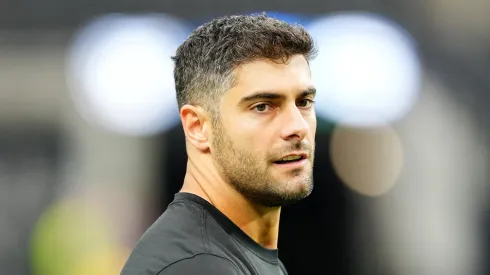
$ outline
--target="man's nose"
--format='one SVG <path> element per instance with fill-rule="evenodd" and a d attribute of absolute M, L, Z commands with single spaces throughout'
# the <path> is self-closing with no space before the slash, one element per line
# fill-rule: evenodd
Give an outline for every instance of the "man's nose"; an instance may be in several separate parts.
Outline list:
<path fill-rule="evenodd" d="M 290 108 L 286 111 L 284 115 L 283 126 L 281 136 L 284 140 L 290 140 L 292 139 L 303 140 L 307 134 L 309 128 L 309 124 L 302 113 L 296 106 Z"/>

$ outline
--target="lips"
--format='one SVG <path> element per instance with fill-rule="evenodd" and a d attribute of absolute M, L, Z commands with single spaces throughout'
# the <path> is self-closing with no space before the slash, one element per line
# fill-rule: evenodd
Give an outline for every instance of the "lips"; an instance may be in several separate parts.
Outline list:
<path fill-rule="evenodd" d="M 274 163 L 278 164 L 282 164 L 298 162 L 303 160 L 307 158 L 308 155 L 304 153 L 296 153 L 294 154 L 289 154 L 285 156 L 278 160 L 274 161 Z"/>

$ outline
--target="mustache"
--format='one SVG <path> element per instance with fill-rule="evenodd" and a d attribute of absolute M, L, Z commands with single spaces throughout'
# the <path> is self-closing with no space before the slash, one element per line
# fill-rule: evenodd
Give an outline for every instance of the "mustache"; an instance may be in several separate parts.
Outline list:
<path fill-rule="evenodd" d="M 275 151 L 273 159 L 277 159 L 282 157 L 287 154 L 296 151 L 303 151 L 308 153 L 310 157 L 311 157 L 315 148 L 315 145 L 306 143 L 306 142 L 301 141 L 299 142 L 291 143 L 281 148 L 273 151 Z"/>

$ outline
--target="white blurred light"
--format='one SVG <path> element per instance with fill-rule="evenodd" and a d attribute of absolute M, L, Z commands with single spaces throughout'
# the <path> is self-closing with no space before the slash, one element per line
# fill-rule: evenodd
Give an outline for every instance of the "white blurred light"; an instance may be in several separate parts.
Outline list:
<path fill-rule="evenodd" d="M 87 25 L 77 34 L 68 54 L 67 74 L 68 84 L 75 100 L 77 107 L 85 119 L 122 134 L 137 135 L 151 135 L 167 129 L 175 125 L 178 121 L 178 114 L 173 75 L 173 63 L 171 58 L 177 48 L 189 33 L 189 29 L 181 22 L 166 15 L 129 15 L 113 14 L 99 17 Z"/>
<path fill-rule="evenodd" d="M 315 41 L 319 51 L 317 58 L 311 62 L 312 77 L 319 91 L 317 98 L 317 114 L 335 122 L 357 127 L 385 125 L 401 118 L 409 112 L 417 97 L 420 81 L 421 70 L 418 56 L 411 38 L 401 27 L 388 20 L 372 14 L 364 13 L 341 13 L 314 21 L 308 28 Z"/>

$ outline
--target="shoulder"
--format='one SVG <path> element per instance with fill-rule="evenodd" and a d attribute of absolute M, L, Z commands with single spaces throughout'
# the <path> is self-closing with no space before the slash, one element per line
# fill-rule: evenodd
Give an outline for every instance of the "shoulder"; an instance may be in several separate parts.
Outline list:
<path fill-rule="evenodd" d="M 240 269 L 230 260 L 224 257 L 217 255 L 203 253 L 196 255 L 180 260 L 168 266 L 160 271 L 157 275 L 179 275 L 183 274 L 194 275 L 192 274 L 201 275 L 213 275 L 217 274 L 242 275 L 244 274 L 238 270 Z"/>
<path fill-rule="evenodd" d="M 189 204 L 176 203 L 170 206 L 165 213 L 150 226 L 137 242 L 122 271 L 122 275 L 134 275 L 138 274 L 153 275 L 164 268 L 174 263 L 201 253 L 207 253 L 209 250 L 203 228 L 202 214 L 199 208 Z"/>
<path fill-rule="evenodd" d="M 285 267 L 282 261 L 279 261 L 280 268 L 283 274 L 284 275 L 288 275 L 287 269 Z"/>
<path fill-rule="evenodd" d="M 136 245 L 123 268 L 122 275 L 188 274 L 194 274 L 193 267 L 201 274 L 215 274 L 222 270 L 227 272 L 223 274 L 244 274 L 236 273 L 237 266 L 242 268 L 237 270 L 245 270 L 240 263 L 242 252 L 237 248 L 233 238 L 209 212 L 203 205 L 192 200 L 184 201 L 180 200 L 172 203 L 161 217 L 145 232 Z"/>

